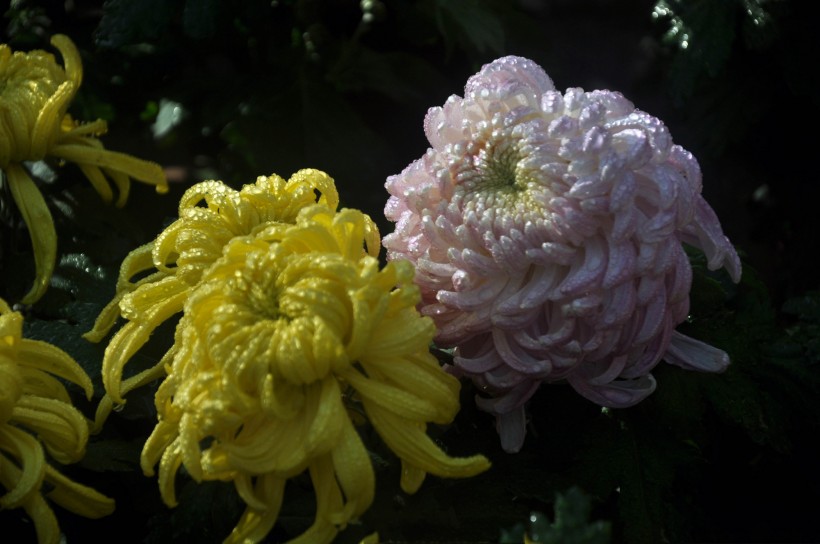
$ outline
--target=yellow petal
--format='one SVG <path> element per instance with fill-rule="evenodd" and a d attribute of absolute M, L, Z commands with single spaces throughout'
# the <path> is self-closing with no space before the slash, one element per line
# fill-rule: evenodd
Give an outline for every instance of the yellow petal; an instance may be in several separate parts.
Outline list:
<path fill-rule="evenodd" d="M 137 180 L 156 186 L 157 192 L 164 193 L 168 191 L 167 179 L 160 165 L 118 152 L 75 144 L 62 144 L 51 147 L 50 154 L 57 157 L 79 164 L 87 164 L 119 171 Z"/>
<path fill-rule="evenodd" d="M 444 453 L 424 431 L 424 426 L 397 416 L 365 399 L 361 400 L 371 422 L 382 439 L 397 456 L 424 471 L 437 476 L 451 478 L 473 476 L 488 469 L 491 463 L 482 454 L 468 457 L 451 457 Z"/>
<path fill-rule="evenodd" d="M 50 42 L 60 53 L 63 58 L 64 69 L 67 77 L 78 89 L 81 85 L 83 72 L 81 58 L 78 50 L 70 38 L 62 34 L 54 34 L 51 39 Z"/>
<path fill-rule="evenodd" d="M 375 357 L 388 357 L 420 352 L 426 350 L 435 332 L 435 327 L 431 320 L 426 318 L 420 318 L 417 312 L 412 308 L 389 317 L 390 319 L 379 320 L 374 325 L 371 341 L 367 349 L 368 356 Z"/>
<path fill-rule="evenodd" d="M 5 424 L 11 416 L 24 390 L 25 378 L 19 367 L 13 359 L 9 360 L 0 351 L 0 425 Z"/>
<path fill-rule="evenodd" d="M 243 544 L 260 542 L 267 536 L 276 521 L 282 504 L 286 479 L 279 477 L 272 473 L 268 473 L 258 476 L 254 489 L 255 503 L 264 504 L 264 508 L 255 508 L 250 506 L 246 509 L 233 531 L 225 541 L 225 544 L 241 543 Z"/>
<path fill-rule="evenodd" d="M 88 425 L 83 415 L 71 405 L 57 400 L 24 395 L 20 400 L 14 410 L 12 417 L 15 422 L 30 430 L 35 432 L 52 457 L 60 463 L 67 464 L 78 461 L 84 454 L 89 432 Z"/>
<path fill-rule="evenodd" d="M 30 136 L 34 120 L 33 113 L 21 108 L 19 104 L 10 103 L 8 107 L 0 109 L 0 120 L 4 129 L 4 134 L 8 134 L 8 151 L 4 151 L 4 155 L 0 157 L 4 162 L 0 163 L 5 168 L 12 161 L 20 161 L 25 160 L 31 157 L 31 145 Z"/>
<path fill-rule="evenodd" d="M 401 417 L 423 422 L 434 421 L 441 423 L 448 423 L 451 419 L 446 417 L 451 414 L 442 414 L 438 407 L 424 396 L 426 391 L 417 389 L 419 394 L 412 393 L 399 387 L 394 386 L 377 379 L 372 379 L 363 375 L 355 368 L 351 367 L 348 371 L 343 374 L 344 379 L 363 397 Z"/>
<path fill-rule="evenodd" d="M 251 474 L 239 472 L 233 480 L 234 485 L 240 498 L 250 507 L 255 510 L 266 510 L 267 506 L 263 499 L 258 496 L 255 487 L 255 482 L 259 482 L 259 478 Z"/>
<path fill-rule="evenodd" d="M 65 113 L 77 90 L 76 86 L 71 81 L 64 81 L 59 86 L 48 98 L 39 111 L 31 135 L 31 145 L 30 156 L 38 160 L 44 158 L 57 141 Z"/>
<path fill-rule="evenodd" d="M 402 357 L 366 357 L 361 360 L 363 367 L 368 375 L 377 376 L 379 381 L 383 381 L 409 392 L 418 394 L 437 408 L 436 416 L 426 420 L 438 423 L 447 423 L 454 418 L 459 409 L 459 403 L 460 381 L 443 370 L 434 356 L 428 350 L 411 355 Z"/>
<path fill-rule="evenodd" d="M 117 286 L 117 291 L 128 290 L 132 290 L 145 283 L 152 283 L 160 279 L 159 273 L 154 273 L 134 283 L 130 280 L 138 275 L 154 268 L 152 253 L 154 249 L 154 242 L 150 242 L 139 247 L 133 250 L 126 256 L 121 265 L 118 277 Z"/>
<path fill-rule="evenodd" d="M 6 169 L 9 184 L 13 198 L 20 211 L 29 232 L 34 252 L 36 276 L 34 285 L 22 300 L 26 304 L 32 304 L 41 298 L 46 291 L 55 266 L 57 242 L 57 237 L 52 218 L 44 199 L 36 185 L 21 166 L 15 163 L 10 163 Z"/>
<path fill-rule="evenodd" d="M 337 527 L 331 519 L 340 517 L 344 509 L 342 495 L 335 478 L 333 466 L 329 456 L 323 456 L 314 460 L 310 466 L 310 475 L 315 490 L 317 507 L 315 521 L 309 529 L 296 538 L 291 540 L 288 544 L 329 544 L 336 536 L 340 528 L 344 528 L 345 522 L 349 520 L 337 520 L 342 527 Z"/>
<path fill-rule="evenodd" d="M 84 517 L 92 519 L 97 519 L 111 514 L 115 508 L 115 501 L 91 488 L 71 480 L 50 466 L 46 464 L 46 480 L 53 485 L 54 489 L 46 494 L 47 497 L 67 510 Z"/>
<path fill-rule="evenodd" d="M 183 304 L 188 294 L 189 286 L 175 278 L 169 276 L 127 294 L 120 300 L 120 309 L 123 317 L 132 321 L 147 324 L 151 323 L 157 325 L 182 310 Z"/>
<path fill-rule="evenodd" d="M 59 544 L 61 541 L 61 534 L 56 516 L 46 500 L 38 493 L 30 497 L 22 506 L 34 523 L 38 544 Z"/>
<path fill-rule="evenodd" d="M 293 174 L 288 181 L 288 188 L 292 190 L 293 186 L 304 185 L 313 187 L 321 193 L 317 202 L 333 210 L 337 208 L 339 201 L 339 195 L 333 179 L 324 172 L 314 169 L 302 169 Z"/>
<path fill-rule="evenodd" d="M 117 319 L 120 315 L 119 302 L 125 293 L 117 293 L 114 298 L 107 304 L 96 318 L 93 328 L 81 336 L 89 342 L 97 343 L 104 338 L 115 324 Z"/>
<path fill-rule="evenodd" d="M 117 292 L 112 301 L 108 303 L 98 316 L 92 330 L 82 335 L 86 340 L 97 343 L 106 336 L 113 326 L 120 315 L 119 303 L 123 296 L 144 284 L 157 282 L 165 277 L 164 273 L 156 272 L 133 283 L 131 279 L 138 275 L 154 268 L 151 254 L 154 246 L 153 242 L 139 247 L 129 253 L 122 262 L 119 273 L 117 284 Z"/>
<path fill-rule="evenodd" d="M 71 399 L 63 383 L 58 379 L 40 370 L 18 365 L 17 368 L 24 381 L 24 389 L 27 394 L 58 400 L 67 403 L 71 403 Z M 5 378 L 0 378 L 1 382 Z"/>
<path fill-rule="evenodd" d="M 106 133 L 108 129 L 106 121 L 99 119 L 90 122 L 73 124 L 68 132 L 64 133 L 61 139 L 64 143 L 78 143 L 77 139 L 87 136 L 95 137 L 100 135 Z"/>
<path fill-rule="evenodd" d="M 201 461 L 201 456 L 200 441 L 205 438 L 200 430 L 201 427 L 197 417 L 189 412 L 185 412 L 182 416 L 179 423 L 179 435 L 177 441 L 182 459 L 183 464 L 188 472 L 192 479 L 198 482 L 203 479 L 203 473 Z"/>
<path fill-rule="evenodd" d="M 367 536 L 362 539 L 359 544 L 379 544 L 379 536 L 378 532 L 374 532 Z"/>
<path fill-rule="evenodd" d="M 102 367 L 102 378 L 105 389 L 115 403 L 120 404 L 124 403 L 122 396 L 122 377 L 124 366 L 130 359 L 147 341 L 155 329 L 172 315 L 181 311 L 187 294 L 187 287 L 173 278 L 164 278 L 171 281 L 162 281 L 142 291 L 131 293 L 123 298 L 120 305 L 124 315 L 135 320 L 128 323 L 113 336 L 105 351 Z"/>
<path fill-rule="evenodd" d="M 20 364 L 30 368 L 34 368 L 65 379 L 81 387 L 89 400 L 93 393 L 93 386 L 91 380 L 79 364 L 69 355 L 54 345 L 42 341 L 30 339 L 23 339 L 20 344 L 20 349 L 18 355 L 18 360 Z"/>
<path fill-rule="evenodd" d="M 423 470 L 402 459 L 401 464 L 402 469 L 400 479 L 400 486 L 403 491 L 409 494 L 417 492 L 425 479 L 427 473 Z"/>
<path fill-rule="evenodd" d="M 34 523 L 38 544 L 58 544 L 60 539 L 60 532 L 56 517 L 51 509 L 40 493 L 36 492 L 31 494 L 27 499 L 20 504 Z M 22 472 L 14 463 L 9 461 L 0 451 L 0 487 L 11 489 L 17 486 L 22 476 Z"/>
<path fill-rule="evenodd" d="M 350 209 L 344 209 L 333 216 L 332 229 L 339 245 L 340 253 L 347 259 L 356 261 L 362 257 L 364 251 L 363 242 L 365 238 L 365 215 L 358 210 Z"/>
<path fill-rule="evenodd" d="M 105 390 L 115 404 L 125 404 L 121 391 L 124 366 L 130 359 L 148 340 L 153 331 L 159 324 L 143 324 L 135 322 L 129 322 L 114 335 L 105 350 L 102 367 L 102 379 Z"/>
<path fill-rule="evenodd" d="M 365 447 L 348 417 L 344 417 L 341 435 L 336 446 L 331 453 L 333 465 L 337 479 L 351 513 L 351 518 L 356 518 L 364 513 L 371 505 L 374 497 L 375 487 L 375 477 L 371 460 Z"/>
<path fill-rule="evenodd" d="M 345 423 L 349 424 L 345 409 L 341 399 L 341 392 L 337 381 L 333 376 L 322 380 L 320 395 L 317 408 L 306 437 L 306 448 L 309 455 L 313 456 L 326 453 L 335 448 L 344 429 Z"/>
<path fill-rule="evenodd" d="M 122 381 L 120 388 L 121 395 L 124 396 L 133 389 L 143 386 L 166 375 L 165 365 L 172 357 L 175 348 L 171 348 L 157 364 L 150 368 L 140 372 Z M 100 432 L 107 418 L 115 406 L 112 397 L 106 393 L 101 399 L 96 410 L 94 421 L 92 425 L 91 432 L 95 434 Z"/>
<path fill-rule="evenodd" d="M 108 182 L 99 167 L 93 165 L 83 164 L 79 164 L 78 166 L 105 203 L 110 204 L 113 199 L 113 192 Z"/>
<path fill-rule="evenodd" d="M 120 172 L 110 169 L 104 169 L 106 174 L 111 178 L 117 188 L 118 193 L 115 205 L 118 208 L 122 208 L 126 203 L 130 190 L 130 180 L 128 176 Z"/>
<path fill-rule="evenodd" d="M 289 472 L 300 470 L 305 464 L 307 459 L 306 444 L 306 432 L 313 416 L 305 410 L 290 420 L 272 420 L 268 417 L 258 416 L 247 418 L 240 432 L 233 441 L 215 443 L 205 453 L 202 461 L 206 471 L 221 472 L 227 470 L 238 470 L 257 474 L 274 471 Z M 316 405 L 315 401 L 306 401 L 306 405 Z"/>
<path fill-rule="evenodd" d="M 178 436 L 178 422 L 174 421 L 166 421 L 160 420 L 144 444 L 140 459 L 140 464 L 144 474 L 149 477 L 154 475 L 154 468 L 161 458 L 166 449 L 175 441 Z"/>
<path fill-rule="evenodd" d="M 0 497 L 0 508 L 15 508 L 25 501 L 33 494 L 38 493 L 45 474 L 45 467 L 44 454 L 40 443 L 27 432 L 7 424 L 2 424 L 0 428 L 0 460 L 4 464 L 0 473 L 3 473 L 10 462 L 4 458 L 2 452 L 7 452 L 15 457 L 22 469 L 22 473 L 14 486 L 9 488 L 7 493 Z"/>
<path fill-rule="evenodd" d="M 175 478 L 182 461 L 182 457 L 176 439 L 164 452 L 161 459 L 158 480 L 161 497 L 166 505 L 174 508 L 177 504 L 175 493 Z"/>

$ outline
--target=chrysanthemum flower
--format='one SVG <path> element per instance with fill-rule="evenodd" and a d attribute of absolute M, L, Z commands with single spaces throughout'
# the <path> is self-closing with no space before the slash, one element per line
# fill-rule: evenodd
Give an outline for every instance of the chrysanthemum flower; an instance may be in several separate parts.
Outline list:
<path fill-rule="evenodd" d="M 83 337 L 97 343 L 109 332 L 120 315 L 129 321 L 112 337 L 105 351 L 102 373 L 106 394 L 98 408 L 97 426 L 101 425 L 114 405 L 124 403 L 123 394 L 163 375 L 166 362 L 173 356 L 173 349 L 153 368 L 122 381 L 123 367 L 145 343 L 156 328 L 170 317 L 182 311 L 184 303 L 192 288 L 200 282 L 203 272 L 221 256 L 225 245 L 234 237 L 252 234 L 272 223 L 293 224 L 300 209 L 318 202 L 335 210 L 340 200 L 333 179 L 323 172 L 312 169 L 305 169 L 296 173 L 287 181 L 276 175 L 264 176 L 236 191 L 220 181 L 205 181 L 192 186 L 182 196 L 179 206 L 179 218 L 162 232 L 155 240 L 131 252 L 122 263 L 115 297 L 100 314 L 93 329 Z"/>
<path fill-rule="evenodd" d="M 421 313 L 433 317 L 438 328 L 437 345 L 455 347 L 454 372 L 471 378 L 486 394 L 476 399 L 481 408 L 495 415 L 505 450 L 518 451 L 526 433 L 524 406 L 542 382 L 568 381 L 581 395 L 606 407 L 625 407 L 635 404 L 656 389 L 650 370 L 662 359 L 681 367 L 720 372 L 729 362 L 725 353 L 673 330 L 687 317 L 692 272 L 683 243 L 705 251 L 710 269 L 725 267 L 736 282 L 741 272 L 739 257 L 722 231 L 715 213 L 701 196 L 701 173 L 695 157 L 673 142 L 663 122 L 639 110 L 619 93 L 603 90 L 587 92 L 574 87 L 561 94 L 540 67 L 526 58 L 505 57 L 488 64 L 467 82 L 464 98 L 452 95 L 442 107 L 431 108 L 425 119 L 425 133 L 432 147 L 400 174 L 388 178 L 386 186 L 390 194 L 385 213 L 397 226 L 383 241 L 391 260 L 407 259 L 417 266 L 416 280 L 422 291 Z"/>
<path fill-rule="evenodd" d="M 97 136 L 106 132 L 106 122 L 99 120 L 85 124 L 76 123 L 66 111 L 81 85 L 82 67 L 79 53 L 69 37 L 57 34 L 50 41 L 63 57 L 64 67 L 58 65 L 53 55 L 45 51 L 14 52 L 5 44 L 0 44 L 0 170 L 5 174 L 13 197 L 28 228 L 34 251 L 36 274 L 35 284 L 22 301 L 26 303 L 36 302 L 46 290 L 55 265 L 57 239 L 52 217 L 38 188 L 29 175 L 24 163 L 49 158 L 76 163 L 104 200 L 110 203 L 114 197 L 108 179 L 115 185 L 118 191 L 116 205 L 123 206 L 128 196 L 130 178 L 155 185 L 158 192 L 167 192 L 167 181 L 159 165 L 105 149 Z"/>
<path fill-rule="evenodd" d="M 22 507 L 33 520 L 39 544 L 56 543 L 60 540 L 59 526 L 46 498 L 75 513 L 92 519 L 111 514 L 115 502 L 94 490 L 68 479 L 47 463 L 45 452 L 58 463 L 75 463 L 84 456 L 89 432 L 87 419 L 72 405 L 67 391 L 60 378 L 82 387 L 89 399 L 92 393 L 91 381 L 78 364 L 69 355 L 48 343 L 22 338 L 22 315 L 12 311 L 4 300 L 0 299 L 0 486 L 7 491 L 0 498 L 0 509 Z M 45 481 L 49 489 L 43 497 L 42 487 Z"/>
<path fill-rule="evenodd" d="M 310 529 L 292 542 L 329 543 L 346 524 L 361 515 L 373 501 L 375 482 L 370 458 L 351 420 L 351 411 L 362 412 L 402 463 L 401 487 L 408 492 L 416 491 L 427 473 L 445 477 L 468 477 L 489 468 L 485 457 L 451 458 L 425 434 L 427 423 L 449 424 L 459 408 L 459 380 L 445 372 L 428 350 L 435 331 L 432 321 L 417 314 L 419 296 L 410 262 L 397 262 L 378 268 L 379 234 L 371 219 L 355 209 L 335 210 L 319 204 L 303 209 L 294 224 L 270 223 L 252 236 L 232 238 L 220 259 L 203 274 L 200 285 L 190 292 L 176 334 L 177 349 L 155 398 L 159 420 L 142 453 L 142 469 L 150 476 L 158 462 L 162 498 L 169 505 L 175 505 L 174 478 L 181 465 L 196 480 L 230 480 L 248 506 L 227 542 L 255 542 L 264 538 L 276 522 L 287 479 L 308 471 L 316 493 L 316 520 Z"/>

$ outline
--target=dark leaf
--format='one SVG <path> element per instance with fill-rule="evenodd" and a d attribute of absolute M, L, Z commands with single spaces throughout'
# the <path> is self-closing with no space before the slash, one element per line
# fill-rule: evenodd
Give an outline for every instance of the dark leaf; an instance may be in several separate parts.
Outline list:
<path fill-rule="evenodd" d="M 178 9 L 180 0 L 107 0 L 103 6 L 103 14 L 96 32 L 96 42 L 100 47 L 113 49 L 152 40 L 163 35 L 166 31 Z"/>

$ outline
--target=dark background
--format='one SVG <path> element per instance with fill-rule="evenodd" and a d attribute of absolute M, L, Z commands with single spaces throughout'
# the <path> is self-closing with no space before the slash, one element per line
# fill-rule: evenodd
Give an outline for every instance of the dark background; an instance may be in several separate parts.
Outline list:
<path fill-rule="evenodd" d="M 422 122 L 427 109 L 462 91 L 467 78 L 493 59 L 510 53 L 528 57 L 543 66 L 558 88 L 615 89 L 669 126 L 673 139 L 700 159 L 706 197 L 744 258 L 744 280 L 735 287 L 694 257 L 693 316 L 685 331 L 728 350 L 734 364 L 719 378 L 658 367 L 658 392 L 637 407 L 607 415 L 562 386 L 544 387 L 532 401 L 530 433 L 523 452 L 512 457 L 500 452 L 490 418 L 472 408 L 472 388 L 465 384 L 463 410 L 453 427 L 436 430 L 451 453 L 485 452 L 495 463 L 492 472 L 460 483 L 429 478 L 418 495 L 407 497 L 398 491 L 395 461 L 372 440 L 374 458 L 380 460 L 378 499 L 361 524 L 341 534 L 339 542 L 352 542 L 378 527 L 386 540 L 418 542 L 517 540 L 531 510 L 554 519 L 555 497 L 577 484 L 592 505 L 591 519 L 610 523 L 612 542 L 820 542 L 814 519 L 820 499 L 819 451 L 810 438 L 819 430 L 820 301 L 815 258 L 820 219 L 816 173 L 818 112 L 816 25 L 807 3 L 787 0 L 663 0 L 373 1 L 368 23 L 359 1 L 180 0 L 40 1 L 13 1 L 2 19 L 3 41 L 16 50 L 47 49 L 51 34 L 66 33 L 82 51 L 84 83 L 70 111 L 78 119 L 104 118 L 110 123 L 105 146 L 165 165 L 173 190 L 163 197 L 136 183 L 124 210 L 105 207 L 71 166 L 60 169 L 59 181 L 42 185 L 57 221 L 62 258 L 49 294 L 27 313 L 28 334 L 60 344 L 95 374 L 102 348 L 77 339 L 112 293 L 117 264 L 130 249 L 149 240 L 174 217 L 178 197 L 191 183 L 219 178 L 237 188 L 263 174 L 289 175 L 302 167 L 320 168 L 335 178 L 344 205 L 370 213 L 384 235 L 392 230 L 382 213 L 387 197 L 383 182 L 426 151 Z M 141 476 L 135 460 L 152 424 L 150 392 L 138 394 L 90 446 L 87 460 L 66 470 L 118 499 L 118 510 L 111 518 L 90 522 L 57 510 L 70 544 L 101 534 L 126 542 L 221 541 L 241 508 L 229 487 L 180 485 L 180 507 L 170 512 L 159 501 L 155 480 Z M 32 276 L 26 235 L 13 211 L 6 207 L 0 260 L 5 298 L 24 293 Z M 297 536 L 312 518 L 309 483 L 296 479 L 271 541 Z M 15 512 L 3 512 L 2 523 L 26 524 Z M 148 347 L 145 361 L 163 349 Z"/>

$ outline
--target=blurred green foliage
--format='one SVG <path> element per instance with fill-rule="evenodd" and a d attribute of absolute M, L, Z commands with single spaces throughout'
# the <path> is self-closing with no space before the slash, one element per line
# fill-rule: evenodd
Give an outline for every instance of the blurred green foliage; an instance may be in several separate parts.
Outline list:
<path fill-rule="evenodd" d="M 703 256 L 693 251 L 692 314 L 680 331 L 727 350 L 733 362 L 723 376 L 704 375 L 661 364 L 655 371 L 658 391 L 633 409 L 603 411 L 560 384 L 544 386 L 531 402 L 528 440 L 518 455 L 501 452 L 492 419 L 474 407 L 472 385 L 462 387 L 462 410 L 451 427 L 431 429 L 451 455 L 483 452 L 493 460 L 493 470 L 462 482 L 431 478 L 411 497 L 398 489 L 399 466 L 375 437 L 362 430 L 377 470 L 377 500 L 360 522 L 339 535 L 338 543 L 354 543 L 377 529 L 385 542 L 490 542 L 501 536 L 520 543 L 526 530 L 533 542 L 580 542 L 803 541 L 815 539 L 814 508 L 820 501 L 819 449 L 812 439 L 820 429 L 820 294 L 811 261 L 818 224 L 814 141 L 791 126 L 815 127 L 818 92 L 808 76 L 818 61 L 807 3 L 787 0 L 647 0 L 625 3 L 609 0 L 418 0 L 139 0 L 13 0 L 4 14 L 4 42 L 20 49 L 47 48 L 49 35 L 63 31 L 79 45 L 84 63 L 84 83 L 71 111 L 78 119 L 108 119 L 104 145 L 167 165 L 173 188 L 165 197 L 135 183 L 128 205 L 119 211 L 104 205 L 73 166 L 41 165 L 39 181 L 56 221 L 61 256 L 50 290 L 36 306 L 26 308 L 26 335 L 55 343 L 77 358 L 98 386 L 103 347 L 80 339 L 113 293 L 120 261 L 131 249 L 153 238 L 174 216 L 183 189 L 202 179 L 218 178 L 238 187 L 265 173 L 287 176 L 304 166 L 323 169 L 336 179 L 345 206 L 363 209 L 386 234 L 384 182 L 426 151 L 422 122 L 427 108 L 445 103 L 482 64 L 504 54 L 523 54 L 542 64 L 559 88 L 605 84 L 666 121 L 676 141 L 697 155 L 704 170 L 704 190 L 731 238 L 744 250 L 744 275 L 738 286 L 706 268 Z M 180 506 L 170 511 L 161 504 L 155 480 L 142 476 L 138 462 L 141 445 L 153 426 L 152 391 L 133 391 L 126 406 L 90 444 L 88 458 L 65 472 L 117 498 L 117 514 L 94 522 L 60 511 L 61 526 L 71 542 L 116 533 L 120 542 L 218 541 L 233 525 L 242 507 L 232 488 L 215 482 L 202 487 L 180 477 Z M 27 235 L 13 207 L 1 206 L 0 275 L 3 297 L 23 294 L 33 273 Z M 298 478 L 288 485 L 286 505 L 269 541 L 290 539 L 310 525 L 314 506 L 309 482 Z M 159 331 L 139 356 L 147 366 L 159 356 L 173 331 L 173 323 Z M 2 526 L 31 532 L 17 512 L 1 512 Z M 537 523 L 524 525 L 534 511 Z"/>

